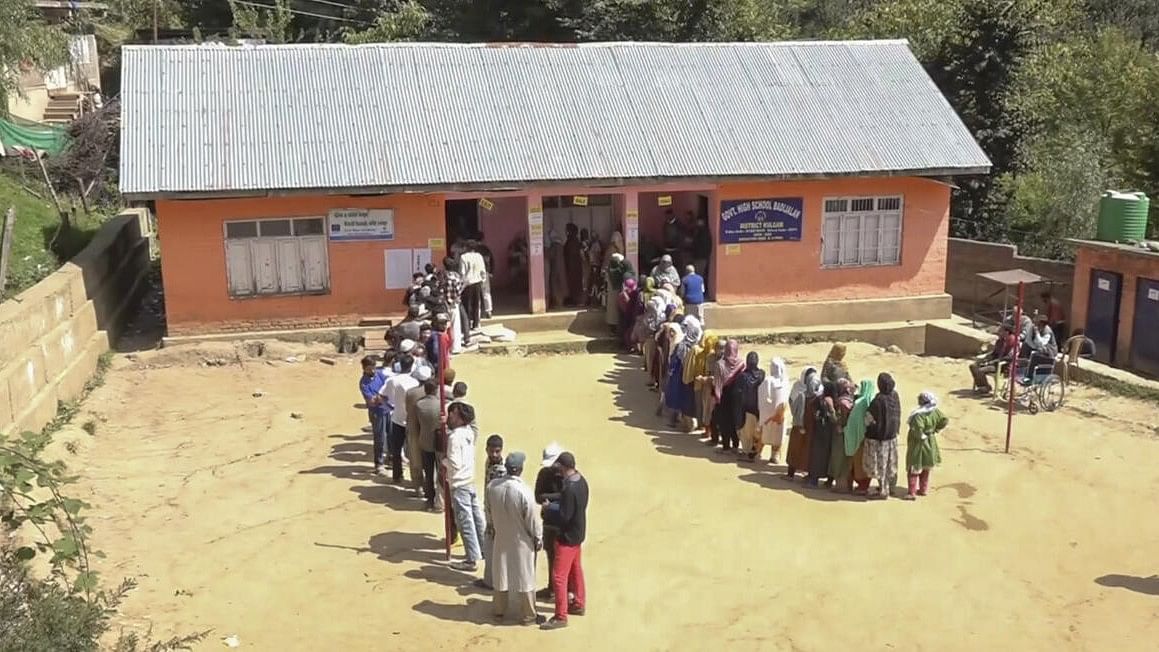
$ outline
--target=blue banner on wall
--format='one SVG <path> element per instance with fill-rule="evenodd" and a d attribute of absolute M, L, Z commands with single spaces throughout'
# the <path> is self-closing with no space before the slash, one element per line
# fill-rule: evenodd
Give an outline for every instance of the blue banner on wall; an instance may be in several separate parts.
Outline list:
<path fill-rule="evenodd" d="M 803 198 L 787 198 L 721 201 L 720 244 L 730 244 L 760 242 L 801 241 L 803 210 Z"/>

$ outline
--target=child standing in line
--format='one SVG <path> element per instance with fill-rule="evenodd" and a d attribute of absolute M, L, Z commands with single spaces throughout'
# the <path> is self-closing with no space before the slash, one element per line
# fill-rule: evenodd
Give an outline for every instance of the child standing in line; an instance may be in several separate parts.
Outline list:
<path fill-rule="evenodd" d="M 918 407 L 910 415 L 908 420 L 909 430 L 907 445 L 906 464 L 908 476 L 908 494 L 903 498 L 911 501 L 928 493 L 930 470 L 942 462 L 936 435 L 948 425 L 949 419 L 939 410 L 937 397 L 931 392 L 925 391 L 918 396 Z"/>

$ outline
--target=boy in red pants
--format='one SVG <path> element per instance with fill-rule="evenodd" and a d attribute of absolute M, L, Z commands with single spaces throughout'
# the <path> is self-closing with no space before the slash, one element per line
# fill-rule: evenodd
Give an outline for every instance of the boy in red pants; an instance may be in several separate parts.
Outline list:
<path fill-rule="evenodd" d="M 558 503 L 545 503 L 544 522 L 559 529 L 559 533 L 555 545 L 555 561 L 551 572 L 555 598 L 555 615 L 541 627 L 549 630 L 566 627 L 568 615 L 584 615 L 586 601 L 581 555 L 581 547 L 586 535 L 586 513 L 589 497 L 589 489 L 585 478 L 578 472 L 574 455 L 569 452 L 562 452 L 553 465 L 562 478 L 562 489 Z M 574 600 L 569 604 L 569 592 L 574 595 Z"/>

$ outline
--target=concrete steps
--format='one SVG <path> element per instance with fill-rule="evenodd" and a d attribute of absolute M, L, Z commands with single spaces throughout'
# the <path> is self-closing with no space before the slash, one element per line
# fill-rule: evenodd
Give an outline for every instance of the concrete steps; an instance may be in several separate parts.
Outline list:
<path fill-rule="evenodd" d="M 46 124 L 67 125 L 74 121 L 79 115 L 79 109 L 80 95 L 75 93 L 60 93 L 52 96 L 43 113 L 42 122 Z"/>

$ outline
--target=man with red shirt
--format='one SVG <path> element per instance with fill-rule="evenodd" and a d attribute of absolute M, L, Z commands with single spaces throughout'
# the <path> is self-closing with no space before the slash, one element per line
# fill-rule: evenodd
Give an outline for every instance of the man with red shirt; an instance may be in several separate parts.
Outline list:
<path fill-rule="evenodd" d="M 973 380 L 973 387 L 975 392 L 981 394 L 989 394 L 993 392 L 988 376 L 998 371 L 1000 364 L 1007 363 L 1013 356 L 1017 350 L 1018 344 L 1017 338 L 1008 324 L 1003 323 L 999 328 L 998 336 L 992 350 L 984 356 L 971 363 L 969 367 Z"/>

